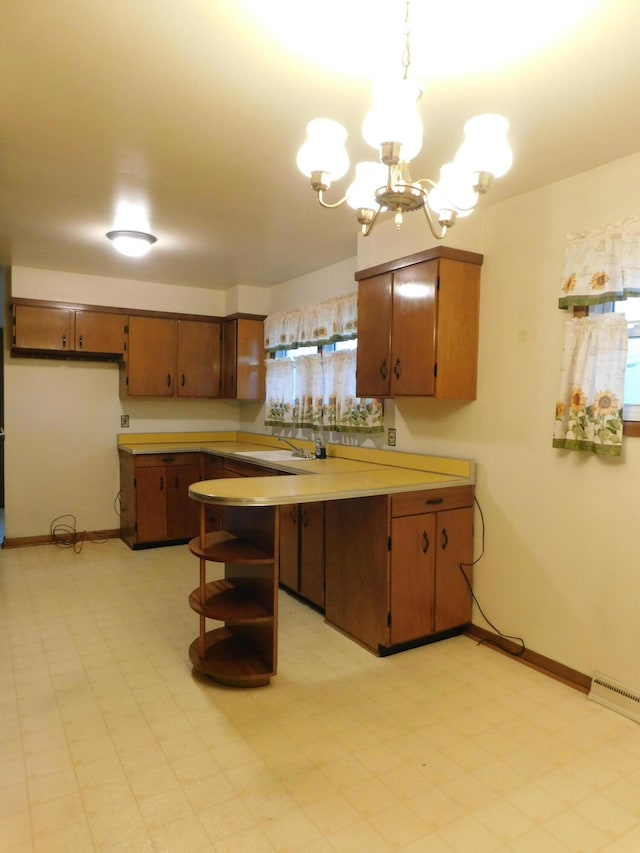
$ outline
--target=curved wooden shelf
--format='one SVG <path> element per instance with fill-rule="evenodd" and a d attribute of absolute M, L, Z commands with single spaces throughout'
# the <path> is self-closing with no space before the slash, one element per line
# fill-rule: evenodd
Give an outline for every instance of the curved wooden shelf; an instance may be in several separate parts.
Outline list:
<path fill-rule="evenodd" d="M 194 538 L 189 542 L 189 550 L 196 556 L 204 560 L 230 564 L 236 563 L 249 564 L 264 564 L 273 562 L 273 555 L 268 554 L 247 540 L 237 538 L 225 531 L 219 531 L 206 534 L 204 549 L 200 544 L 199 536 Z"/>
<path fill-rule="evenodd" d="M 200 657 L 198 651 L 199 640 L 194 640 L 189 649 L 189 656 L 194 669 L 210 677 L 217 682 L 231 687 L 257 687 L 269 684 L 273 671 L 246 646 L 227 629 L 223 627 L 207 632 L 205 636 L 206 649 L 204 658 Z"/>
<path fill-rule="evenodd" d="M 274 615 L 256 601 L 253 589 L 247 588 L 246 579 L 225 578 L 207 583 L 205 587 L 205 600 L 201 601 L 199 588 L 194 589 L 189 596 L 189 605 L 195 612 L 216 620 L 234 624 L 272 619 Z"/>

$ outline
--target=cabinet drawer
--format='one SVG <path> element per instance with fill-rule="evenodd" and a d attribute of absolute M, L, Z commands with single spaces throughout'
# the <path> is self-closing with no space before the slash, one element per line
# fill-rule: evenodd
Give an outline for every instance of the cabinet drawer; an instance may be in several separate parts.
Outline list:
<path fill-rule="evenodd" d="M 173 465 L 187 465 L 191 464 L 196 465 L 200 464 L 200 452 L 166 452 L 168 453 L 148 454 L 143 454 L 136 456 L 136 467 L 170 466 Z"/>
<path fill-rule="evenodd" d="M 473 505 L 473 497 L 474 491 L 473 486 L 459 486 L 443 489 L 425 490 L 391 495 L 391 513 L 393 517 L 421 514 L 427 512 L 435 512 L 469 506 Z"/>

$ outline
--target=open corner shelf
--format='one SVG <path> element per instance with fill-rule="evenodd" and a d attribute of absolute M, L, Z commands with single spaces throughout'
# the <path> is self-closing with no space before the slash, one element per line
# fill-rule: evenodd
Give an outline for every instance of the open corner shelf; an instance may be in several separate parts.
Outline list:
<path fill-rule="evenodd" d="M 267 685 L 276 671 L 277 627 L 277 580 L 276 533 L 277 515 L 271 506 L 256 514 L 255 508 L 235 509 L 224 521 L 233 529 L 205 533 L 206 505 L 201 503 L 201 535 L 191 540 L 189 550 L 199 559 L 200 583 L 189 595 L 189 605 L 199 616 L 199 635 L 189 647 L 189 656 L 194 669 L 223 685 L 235 687 L 257 687 Z M 224 578 L 207 581 L 207 563 L 224 563 Z M 207 619 L 225 623 L 212 630 L 207 630 Z"/>

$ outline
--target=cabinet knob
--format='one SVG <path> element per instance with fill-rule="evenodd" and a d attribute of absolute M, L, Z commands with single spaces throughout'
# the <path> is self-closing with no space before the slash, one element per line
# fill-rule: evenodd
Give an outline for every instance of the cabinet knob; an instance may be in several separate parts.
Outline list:
<path fill-rule="evenodd" d="M 427 554 L 429 547 L 430 544 L 428 536 L 426 532 L 427 531 L 423 531 L 422 538 L 423 536 L 423 542 L 424 544 L 422 550 L 423 554 Z"/>
<path fill-rule="evenodd" d="M 441 535 L 441 544 L 442 550 L 445 550 L 448 544 L 448 535 L 446 529 L 447 528 L 442 528 Z"/>

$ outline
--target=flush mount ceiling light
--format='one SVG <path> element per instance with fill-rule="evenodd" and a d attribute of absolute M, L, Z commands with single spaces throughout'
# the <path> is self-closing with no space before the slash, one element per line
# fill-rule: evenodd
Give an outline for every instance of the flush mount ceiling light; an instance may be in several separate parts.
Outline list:
<path fill-rule="evenodd" d="M 344 144 L 348 132 L 338 123 L 329 119 L 315 119 L 307 125 L 307 139 L 298 153 L 297 166 L 308 178 L 321 206 L 334 209 L 346 203 L 355 210 L 364 236 L 369 234 L 379 214 L 385 211 L 394 211 L 396 226 L 400 227 L 405 213 L 422 209 L 434 238 L 442 239 L 458 218 L 471 214 L 480 195 L 487 192 L 493 179 L 505 174 L 512 164 L 512 153 L 506 138 L 509 123 L 506 118 L 496 115 L 478 115 L 465 124 L 465 138 L 453 161 L 442 166 L 438 183 L 426 178 L 417 180 L 411 178 L 409 164 L 422 149 L 423 127 L 416 105 L 422 91 L 409 77 L 411 28 L 408 0 L 405 6 L 404 34 L 405 43 L 402 59 L 403 77 L 389 80 L 374 90 L 373 104 L 362 125 L 364 140 L 378 151 L 378 161 L 356 163 L 354 179 L 343 198 L 334 203 L 325 202 L 324 195 L 333 181 L 343 177 L 349 168 L 349 159 Z"/>
<path fill-rule="evenodd" d="M 106 237 L 112 241 L 115 249 L 120 253 L 129 257 L 141 257 L 147 254 L 154 243 L 157 242 L 157 238 L 149 233 L 131 230 L 115 230 L 106 233 Z"/>

